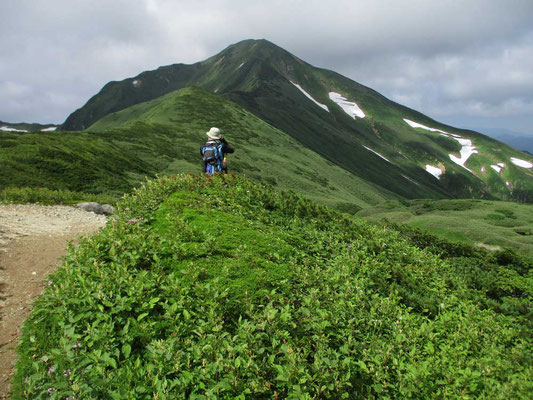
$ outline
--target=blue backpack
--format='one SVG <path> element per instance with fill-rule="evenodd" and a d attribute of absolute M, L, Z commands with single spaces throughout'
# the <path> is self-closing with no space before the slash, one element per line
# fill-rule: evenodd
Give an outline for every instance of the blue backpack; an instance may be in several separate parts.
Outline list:
<path fill-rule="evenodd" d="M 223 146 L 223 142 L 215 141 L 213 142 L 207 142 L 202 150 L 203 160 L 206 165 L 206 173 L 211 174 L 223 171 L 223 163 L 224 155 L 222 150 Z"/>

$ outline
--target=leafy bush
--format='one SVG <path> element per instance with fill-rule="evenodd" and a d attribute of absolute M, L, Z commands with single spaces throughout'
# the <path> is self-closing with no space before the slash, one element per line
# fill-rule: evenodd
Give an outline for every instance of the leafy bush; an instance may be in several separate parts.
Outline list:
<path fill-rule="evenodd" d="M 205 177 L 179 176 L 150 181 L 120 202 L 115 218 L 99 234 L 72 248 L 24 325 L 14 383 L 14 398 L 146 399 L 179 398 L 295 398 L 527 398 L 532 391 L 533 351 L 530 318 L 531 266 L 514 253 L 503 253 L 488 266 L 482 262 L 488 253 L 459 245 L 447 245 L 420 234 L 370 225 L 287 192 L 276 192 L 242 178 L 227 176 Z"/>
<path fill-rule="evenodd" d="M 27 187 L 17 188 L 8 187 L 0 191 L 0 203 L 16 203 L 20 204 L 31 203 L 37 203 L 49 205 L 54 204 L 73 204 L 78 202 L 91 201 L 107 204 L 114 204 L 116 201 L 116 197 L 103 194 L 95 194 L 79 192 L 75 192 L 67 190 L 53 190 L 45 188 L 31 188 Z"/>

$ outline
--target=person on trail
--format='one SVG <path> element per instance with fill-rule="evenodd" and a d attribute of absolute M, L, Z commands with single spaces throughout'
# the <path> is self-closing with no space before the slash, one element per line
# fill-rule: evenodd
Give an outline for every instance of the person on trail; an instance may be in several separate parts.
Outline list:
<path fill-rule="evenodd" d="M 207 174 L 222 173 L 227 173 L 227 168 L 225 160 L 225 155 L 227 154 L 234 153 L 234 149 L 226 141 L 218 128 L 213 127 L 205 134 L 208 136 L 208 140 L 205 144 L 201 146 L 200 153 L 203 157 L 203 161 L 202 172 Z"/>

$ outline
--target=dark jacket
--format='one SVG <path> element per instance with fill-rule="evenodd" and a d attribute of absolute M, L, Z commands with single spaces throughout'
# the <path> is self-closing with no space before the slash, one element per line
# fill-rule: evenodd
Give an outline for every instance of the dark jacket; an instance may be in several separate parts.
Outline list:
<path fill-rule="evenodd" d="M 200 155 L 204 155 L 204 150 L 206 146 L 215 145 L 222 143 L 222 149 L 223 157 L 227 154 L 235 153 L 234 152 L 234 148 L 228 144 L 224 138 L 220 139 L 209 139 L 205 144 L 201 146 L 200 151 Z M 207 172 L 207 163 L 203 162 L 202 168 L 202 172 L 205 173 Z"/>

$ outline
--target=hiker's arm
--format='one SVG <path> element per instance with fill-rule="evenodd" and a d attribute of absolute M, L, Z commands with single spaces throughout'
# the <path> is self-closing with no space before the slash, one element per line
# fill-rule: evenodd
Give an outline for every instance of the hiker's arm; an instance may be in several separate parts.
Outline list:
<path fill-rule="evenodd" d="M 229 145 L 225 140 L 223 140 L 223 144 L 224 146 L 223 151 L 225 154 L 230 153 L 234 153 L 234 148 Z"/>

